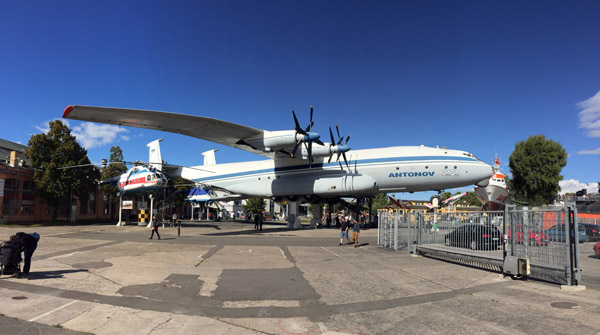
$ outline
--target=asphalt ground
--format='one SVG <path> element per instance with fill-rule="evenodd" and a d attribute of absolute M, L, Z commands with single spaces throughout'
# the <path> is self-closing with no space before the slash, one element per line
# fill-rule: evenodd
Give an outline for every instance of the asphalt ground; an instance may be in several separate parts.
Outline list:
<path fill-rule="evenodd" d="M 37 227 L 33 229 L 0 227 L 0 236 L 7 238 L 18 231 L 39 232 L 41 239 L 33 258 L 31 273 L 27 278 L 1 277 L 0 285 L 0 334 L 174 334 L 441 334 L 471 333 L 504 334 L 600 334 L 600 291 L 595 287 L 579 290 L 564 289 L 557 285 L 534 281 L 513 280 L 496 273 L 401 252 L 383 250 L 377 247 L 377 230 L 362 230 L 357 248 L 347 244 L 339 245 L 339 231 L 334 229 L 317 229 L 287 230 L 281 225 L 264 224 L 263 231 L 255 231 L 251 223 L 184 222 L 179 238 L 175 228 L 159 228 L 162 240 L 149 240 L 151 229 L 137 226 L 116 227 L 112 225 Z"/>

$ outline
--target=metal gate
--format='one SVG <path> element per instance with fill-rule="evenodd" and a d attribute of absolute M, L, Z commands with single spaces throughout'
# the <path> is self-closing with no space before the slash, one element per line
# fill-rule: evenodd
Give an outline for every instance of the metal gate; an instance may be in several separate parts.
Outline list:
<path fill-rule="evenodd" d="M 580 233 L 577 222 L 577 214 L 575 205 L 567 205 L 560 207 L 536 209 L 518 208 L 507 206 L 504 211 L 453 212 L 435 213 L 419 211 L 412 213 L 393 212 L 385 211 L 379 213 L 379 231 L 378 242 L 381 247 L 393 250 L 403 250 L 497 271 L 503 271 L 505 259 L 509 256 L 527 260 L 530 267 L 530 277 L 571 285 L 577 285 L 581 279 L 579 256 Z"/>
<path fill-rule="evenodd" d="M 529 260 L 532 277 L 572 285 L 578 285 L 581 280 L 580 255 L 579 245 L 586 240 L 584 228 L 579 226 L 577 220 L 577 208 L 573 205 L 531 210 L 525 207 L 518 209 L 513 206 L 507 206 L 506 213 L 507 224 L 505 234 L 507 239 L 505 248 L 507 256 L 512 256 Z"/>

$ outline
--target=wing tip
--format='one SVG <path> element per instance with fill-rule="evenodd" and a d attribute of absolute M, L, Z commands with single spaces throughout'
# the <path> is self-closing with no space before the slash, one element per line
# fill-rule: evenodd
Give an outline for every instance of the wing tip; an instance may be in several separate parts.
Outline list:
<path fill-rule="evenodd" d="M 66 107 L 64 111 L 62 116 L 63 118 L 67 118 L 69 114 L 70 114 L 74 107 L 73 105 L 70 105 Z"/>

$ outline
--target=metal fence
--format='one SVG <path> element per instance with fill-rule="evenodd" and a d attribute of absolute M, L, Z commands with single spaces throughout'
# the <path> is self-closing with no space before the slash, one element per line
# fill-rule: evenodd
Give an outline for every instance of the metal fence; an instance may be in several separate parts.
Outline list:
<path fill-rule="evenodd" d="M 404 250 L 503 272 L 504 261 L 508 255 L 529 260 L 532 277 L 572 285 L 577 284 L 581 279 L 581 272 L 579 262 L 579 238 L 584 238 L 578 228 L 576 207 L 572 205 L 561 207 L 529 210 L 525 208 L 517 209 L 513 206 L 507 206 L 506 211 L 490 212 L 456 212 L 436 213 L 419 211 L 414 213 L 379 212 L 379 245 L 385 249 Z"/>
<path fill-rule="evenodd" d="M 395 250 L 409 250 L 414 253 L 416 251 L 417 225 L 416 221 L 418 218 L 419 213 L 404 213 L 384 211 L 378 214 L 378 225 L 379 229 L 378 240 L 378 245 L 386 249 Z"/>
<path fill-rule="evenodd" d="M 421 213 L 419 222 L 418 252 L 452 260 L 468 261 L 470 265 L 500 270 L 503 258 L 502 239 L 503 212 L 451 212 L 447 213 Z"/>
<path fill-rule="evenodd" d="M 577 284 L 581 279 L 579 244 L 586 240 L 585 231 L 577 222 L 577 210 L 574 205 L 531 210 L 526 208 L 517 209 L 513 206 L 507 207 L 506 214 L 507 222 L 505 234 L 507 238 L 506 249 L 506 255 L 529 259 L 531 267 L 531 276 L 542 279 L 569 284 Z"/>

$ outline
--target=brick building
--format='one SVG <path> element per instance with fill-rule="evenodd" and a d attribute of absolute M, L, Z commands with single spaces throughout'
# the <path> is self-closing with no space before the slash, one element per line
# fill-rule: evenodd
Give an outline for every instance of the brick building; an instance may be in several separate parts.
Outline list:
<path fill-rule="evenodd" d="M 40 222 L 52 220 L 53 209 L 49 207 L 43 199 L 35 196 L 35 183 L 33 179 L 33 171 L 23 153 L 27 146 L 0 139 L 0 204 L 0 224 L 27 222 Z M 110 205 L 106 197 L 102 195 L 99 189 L 90 194 L 88 202 L 82 204 L 75 196 L 70 201 L 72 210 L 70 218 L 68 212 L 61 213 L 59 219 L 69 221 L 92 219 L 111 219 L 110 211 L 114 209 L 114 204 Z"/>

